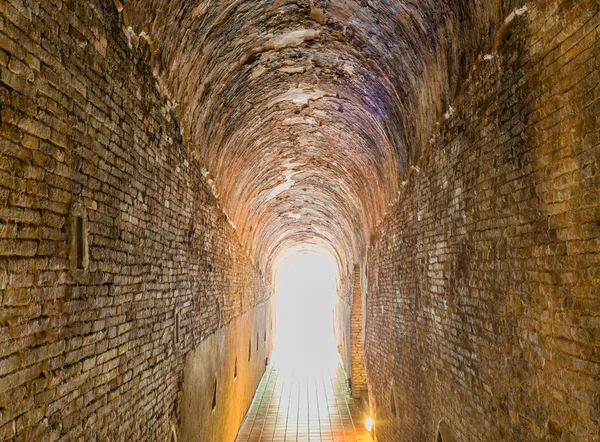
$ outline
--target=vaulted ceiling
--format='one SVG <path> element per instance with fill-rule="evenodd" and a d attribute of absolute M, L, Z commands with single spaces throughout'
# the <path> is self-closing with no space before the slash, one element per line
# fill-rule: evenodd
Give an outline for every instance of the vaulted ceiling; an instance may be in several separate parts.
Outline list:
<path fill-rule="evenodd" d="M 153 70 L 163 88 L 176 104 L 178 114 L 190 142 L 214 186 L 221 203 L 251 255 L 267 275 L 276 257 L 285 250 L 305 243 L 327 247 L 339 261 L 342 272 L 348 269 L 364 249 L 388 206 L 397 200 L 400 185 L 411 165 L 416 164 L 439 116 L 446 112 L 475 59 L 491 47 L 492 38 L 504 18 L 514 6 L 515 1 L 488 0 L 130 0 L 125 3 L 124 17 L 134 34 L 151 41 Z"/>

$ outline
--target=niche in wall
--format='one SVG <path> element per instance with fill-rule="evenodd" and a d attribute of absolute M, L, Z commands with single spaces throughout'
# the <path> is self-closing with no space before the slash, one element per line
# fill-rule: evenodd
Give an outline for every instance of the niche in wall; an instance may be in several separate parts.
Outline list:
<path fill-rule="evenodd" d="M 390 410 L 393 417 L 396 418 L 398 415 L 396 401 L 395 386 L 393 381 L 392 380 L 390 391 Z"/>
<path fill-rule="evenodd" d="M 70 265 L 73 270 L 87 270 L 89 262 L 88 241 L 88 229 L 87 214 L 85 208 L 80 203 L 76 203 L 71 207 L 70 214 L 70 230 L 69 234 L 70 240 L 70 249 L 69 251 Z"/>
<path fill-rule="evenodd" d="M 222 313 L 221 302 L 220 298 L 217 298 L 217 323 L 218 327 L 220 327 L 222 322 Z"/>
<path fill-rule="evenodd" d="M 174 422 L 171 422 L 170 429 L 171 430 L 169 434 L 169 442 L 178 442 L 177 428 Z"/>
<path fill-rule="evenodd" d="M 212 403 L 212 410 L 214 410 L 216 408 L 217 404 L 217 379 L 215 376 L 214 385 Z"/>
<path fill-rule="evenodd" d="M 438 425 L 438 429 L 437 433 L 436 442 L 456 442 L 456 438 L 454 437 L 453 433 L 448 425 L 445 421 L 441 420 Z"/>
<path fill-rule="evenodd" d="M 180 312 L 176 310 L 174 316 L 174 343 L 177 344 L 180 342 Z"/>

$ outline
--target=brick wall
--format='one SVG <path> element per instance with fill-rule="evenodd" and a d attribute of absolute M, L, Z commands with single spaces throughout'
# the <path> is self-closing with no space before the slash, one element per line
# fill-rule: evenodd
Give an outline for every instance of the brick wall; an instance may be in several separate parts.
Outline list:
<path fill-rule="evenodd" d="M 356 264 L 354 268 L 352 295 L 352 301 L 350 325 L 351 365 L 351 393 L 353 398 L 360 398 L 362 393 L 366 388 L 366 375 L 364 363 L 363 328 L 363 299 L 361 289 L 361 276 L 360 265 Z"/>
<path fill-rule="evenodd" d="M 434 137 L 426 155 L 409 176 L 398 203 L 381 224 L 368 250 L 365 359 L 379 442 L 434 441 L 439 422 L 458 441 L 600 440 L 600 137 L 598 116 L 600 112 L 599 6 L 595 0 L 527 2 L 528 11 L 501 31 L 493 57 L 483 57 L 472 72 L 460 97 Z M 392 414 L 390 385 L 395 385 L 397 415 Z"/>
<path fill-rule="evenodd" d="M 200 168 L 183 142 L 169 103 L 159 92 L 147 66 L 148 54 L 127 39 L 113 2 L 7 0 L 0 3 L 0 440 L 166 440 L 171 420 L 178 420 L 178 400 L 186 355 L 212 333 L 269 298 L 272 290 L 249 260 L 201 174 Z M 74 218 L 82 217 L 86 239 L 82 269 L 77 268 Z"/>
<path fill-rule="evenodd" d="M 352 304 L 352 299 L 354 283 L 354 275 L 350 273 L 341 277 L 336 290 L 336 300 L 334 314 L 334 323 L 335 337 L 338 351 L 341 357 L 343 367 L 349 380 L 352 380 L 352 357 L 351 326 Z"/>

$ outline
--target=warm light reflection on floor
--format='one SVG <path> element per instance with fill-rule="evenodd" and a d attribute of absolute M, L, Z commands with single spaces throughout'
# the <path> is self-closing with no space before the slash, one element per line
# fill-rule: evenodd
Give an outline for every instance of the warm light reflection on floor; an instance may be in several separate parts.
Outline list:
<path fill-rule="evenodd" d="M 336 269 L 334 261 L 318 254 L 297 254 L 286 260 L 279 268 L 276 279 L 277 301 L 277 344 L 272 363 L 268 368 L 256 393 L 254 400 L 238 435 L 236 442 L 323 441 L 327 442 L 372 440 L 363 423 L 364 419 L 355 401 L 351 399 L 335 344 L 333 328 L 333 310 L 335 301 Z"/>
<path fill-rule="evenodd" d="M 309 441 L 334 442 L 365 442 L 373 440 L 365 428 L 357 405 L 350 397 L 341 365 L 329 372 L 325 371 L 301 375 L 292 371 L 280 370 L 273 364 L 267 371 L 258 389 L 253 402 L 235 442 L 279 442 L 286 441 L 305 442 Z"/>

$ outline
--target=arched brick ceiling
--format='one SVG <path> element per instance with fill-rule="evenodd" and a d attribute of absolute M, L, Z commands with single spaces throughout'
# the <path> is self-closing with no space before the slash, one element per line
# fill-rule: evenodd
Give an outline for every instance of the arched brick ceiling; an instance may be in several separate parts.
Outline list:
<path fill-rule="evenodd" d="M 477 56 L 490 46 L 494 33 L 514 1 L 481 0 L 130 0 L 125 3 L 125 23 L 152 42 L 155 75 L 177 106 L 177 112 L 192 145 L 213 179 L 224 209 L 237 228 L 240 238 L 267 275 L 276 256 L 287 248 L 305 242 L 327 246 L 339 260 L 342 271 L 348 270 L 396 195 L 410 165 L 415 164 L 439 116 L 445 112 Z"/>

